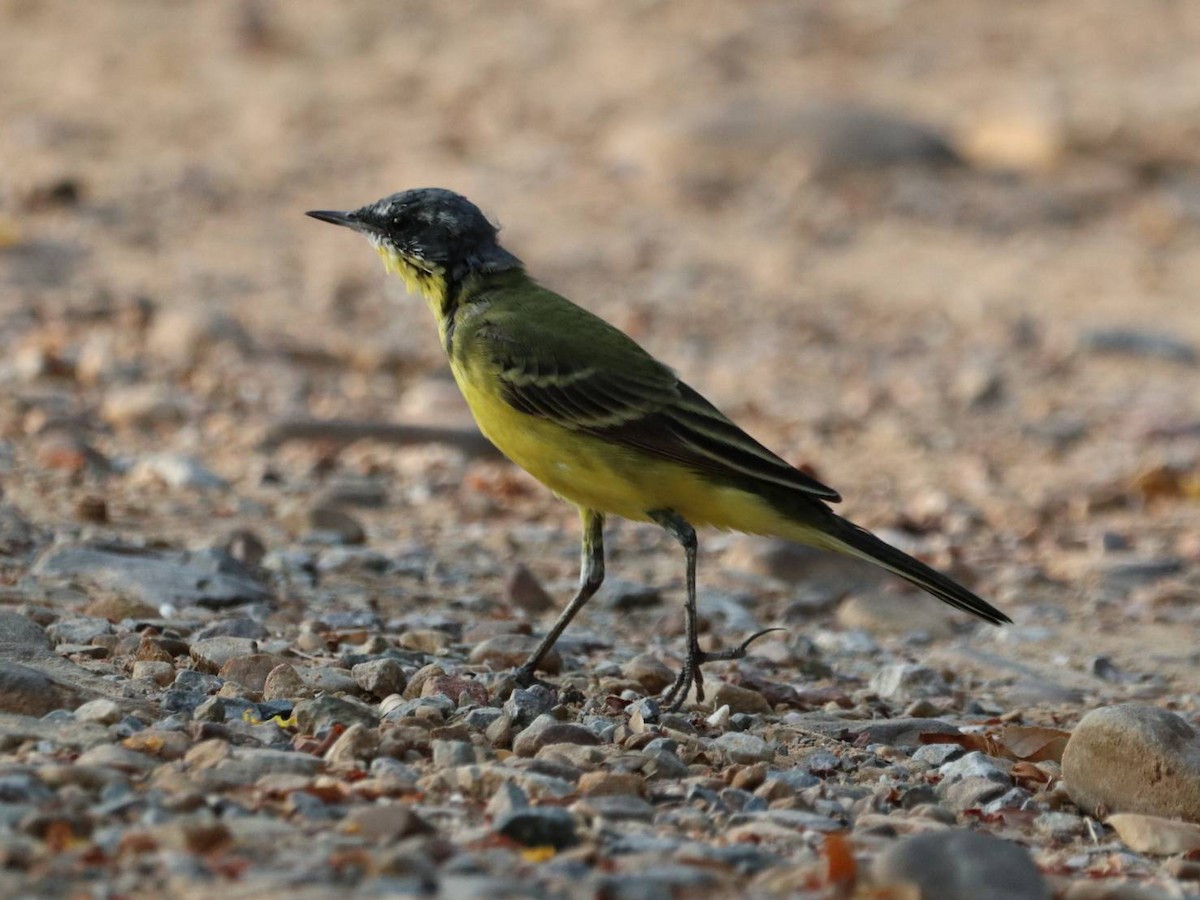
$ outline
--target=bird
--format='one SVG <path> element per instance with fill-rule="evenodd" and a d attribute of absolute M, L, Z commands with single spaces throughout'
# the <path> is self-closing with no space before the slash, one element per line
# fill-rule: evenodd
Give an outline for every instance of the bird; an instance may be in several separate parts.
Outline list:
<path fill-rule="evenodd" d="M 659 525 L 682 547 L 685 566 L 685 658 L 677 677 L 661 698 L 664 705 L 678 711 L 690 694 L 704 702 L 703 664 L 742 658 L 767 628 L 726 649 L 705 651 L 699 646 L 696 583 L 699 526 L 781 538 L 870 561 L 954 607 L 998 626 L 1011 619 L 962 585 L 837 514 L 829 506 L 841 500 L 839 493 L 762 445 L 621 330 L 536 281 L 519 258 L 499 244 L 499 228 L 466 197 L 441 187 L 404 190 L 350 211 L 313 210 L 307 216 L 359 232 L 374 246 L 387 272 L 401 277 L 410 293 L 422 297 L 433 314 L 449 366 L 480 430 L 504 455 L 578 510 L 582 526 L 580 577 L 576 593 L 515 674 L 518 686 L 537 682 L 536 670 L 568 625 L 599 589 L 605 576 L 604 527 L 607 515 Z"/>

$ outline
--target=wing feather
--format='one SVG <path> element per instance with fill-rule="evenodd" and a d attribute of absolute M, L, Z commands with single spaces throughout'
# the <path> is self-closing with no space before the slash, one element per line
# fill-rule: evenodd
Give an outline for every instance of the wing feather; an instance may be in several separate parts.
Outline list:
<path fill-rule="evenodd" d="M 580 362 L 573 365 L 545 352 L 512 352 L 517 348 L 507 347 L 510 352 L 496 362 L 504 398 L 514 409 L 658 458 L 673 461 L 707 475 L 743 483 L 758 481 L 788 487 L 828 501 L 841 500 L 837 492 L 797 469 L 752 438 L 663 365 L 631 366 L 627 372 Z"/>

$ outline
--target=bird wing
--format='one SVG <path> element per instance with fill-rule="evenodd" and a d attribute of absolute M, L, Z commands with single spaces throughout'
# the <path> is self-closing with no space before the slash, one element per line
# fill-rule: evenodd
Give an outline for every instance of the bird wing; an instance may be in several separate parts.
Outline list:
<path fill-rule="evenodd" d="M 585 340 L 577 335 L 568 341 L 552 321 L 536 325 L 524 320 L 521 341 L 493 333 L 489 342 L 505 401 L 514 409 L 652 456 L 678 463 L 700 473 L 737 482 L 760 481 L 795 489 L 812 496 L 835 502 L 841 499 L 837 492 L 794 467 L 753 439 L 692 388 L 621 332 L 595 318 Z"/>

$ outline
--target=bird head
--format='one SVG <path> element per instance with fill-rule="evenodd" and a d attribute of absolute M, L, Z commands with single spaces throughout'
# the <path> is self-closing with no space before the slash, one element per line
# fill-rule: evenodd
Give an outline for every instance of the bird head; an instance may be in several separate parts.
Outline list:
<path fill-rule="evenodd" d="M 496 238 L 498 230 L 473 203 L 457 193 L 441 188 L 422 188 L 396 193 L 352 211 L 311 211 L 306 214 L 319 220 L 351 228 L 367 237 L 381 257 L 388 271 L 401 275 L 412 290 L 429 296 L 431 291 L 445 291 L 447 282 L 457 282 L 475 271 L 492 272 L 519 266 L 520 260 L 499 246 Z"/>

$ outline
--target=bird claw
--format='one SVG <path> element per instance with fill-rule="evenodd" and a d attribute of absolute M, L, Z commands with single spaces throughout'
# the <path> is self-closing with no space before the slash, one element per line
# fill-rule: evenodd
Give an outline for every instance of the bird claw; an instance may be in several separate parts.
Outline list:
<path fill-rule="evenodd" d="M 780 627 L 771 627 L 756 632 L 734 647 L 719 651 L 702 651 L 697 644 L 690 647 L 687 657 L 678 677 L 670 689 L 662 698 L 662 702 L 670 712 L 678 712 L 682 707 L 691 686 L 695 685 L 697 702 L 704 702 L 703 678 L 701 666 L 707 662 L 739 659 L 744 658 L 751 643 L 771 632 L 787 630 Z"/>

